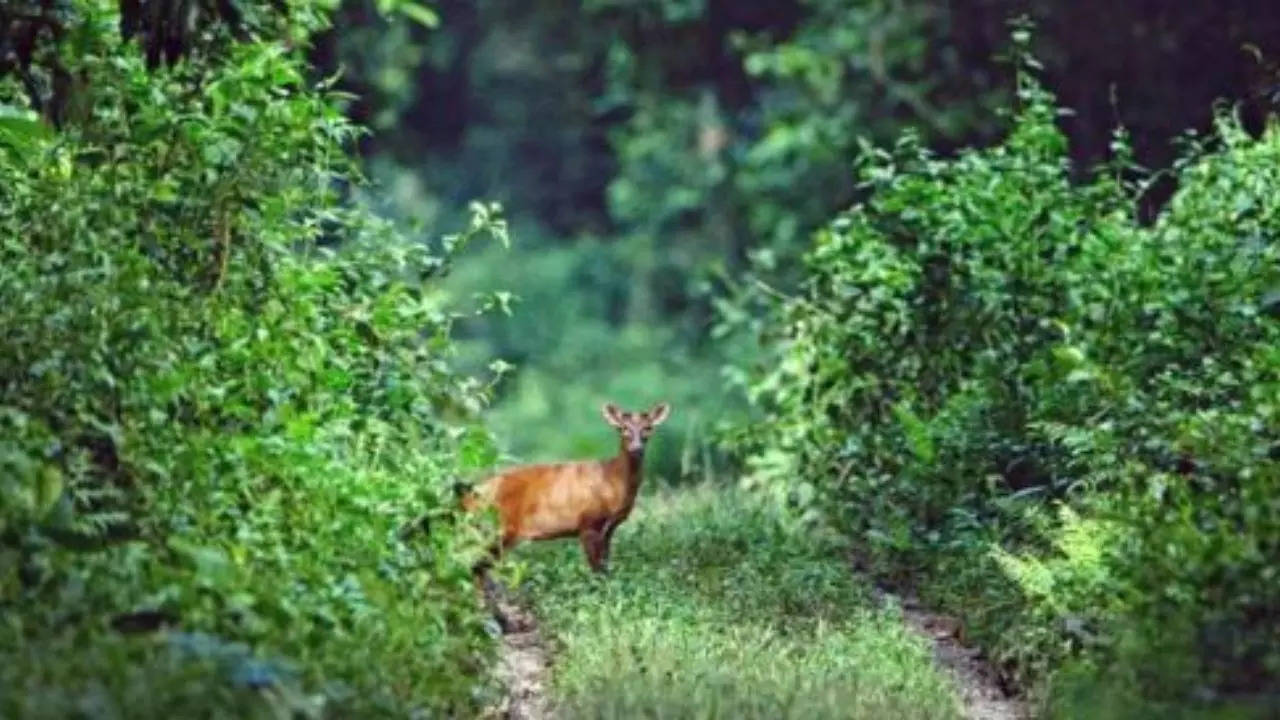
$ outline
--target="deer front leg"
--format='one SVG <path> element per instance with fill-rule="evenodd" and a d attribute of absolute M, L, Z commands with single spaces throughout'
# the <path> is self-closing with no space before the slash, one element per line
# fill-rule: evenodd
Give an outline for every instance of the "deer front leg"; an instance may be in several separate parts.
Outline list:
<path fill-rule="evenodd" d="M 600 573 L 604 572 L 603 556 L 605 552 L 604 534 L 599 523 L 583 524 L 579 532 L 580 539 L 588 564 L 594 572 Z"/>
<path fill-rule="evenodd" d="M 603 535 L 603 540 L 602 563 L 605 568 L 605 572 L 608 573 L 608 566 L 611 550 L 611 543 L 614 532 L 618 526 L 619 522 L 610 520 L 606 525 Z"/>

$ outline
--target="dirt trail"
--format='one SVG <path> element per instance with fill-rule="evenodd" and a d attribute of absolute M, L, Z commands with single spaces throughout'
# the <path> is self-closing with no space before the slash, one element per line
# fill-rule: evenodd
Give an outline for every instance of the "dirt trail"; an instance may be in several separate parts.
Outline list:
<path fill-rule="evenodd" d="M 882 589 L 876 589 L 875 594 L 881 604 L 892 601 L 902 609 L 905 625 L 932 643 L 935 664 L 953 679 L 966 718 L 970 720 L 1030 720 L 1034 716 L 1023 699 L 1006 691 L 997 673 L 983 657 L 980 649 L 967 647 L 958 640 L 959 623 L 953 618 L 925 610 L 912 595 L 904 598 Z M 546 690 L 549 673 L 549 653 L 539 631 L 535 617 L 505 591 L 492 588 L 487 593 L 503 633 L 497 675 L 506 690 L 503 702 L 486 714 L 487 718 L 510 720 L 549 720 L 555 715 L 550 711 Z"/>
<path fill-rule="evenodd" d="M 505 690 L 505 697 L 502 703 L 485 714 L 486 718 L 509 720 L 547 720 L 552 717 L 546 695 L 546 688 L 549 672 L 548 651 L 539 631 L 535 617 L 507 592 L 492 584 L 486 588 L 486 593 L 502 632 L 502 636 L 497 675 Z"/>
<path fill-rule="evenodd" d="M 931 643 L 935 668 L 951 679 L 963 716 L 969 720 L 1030 720 L 1035 716 L 1025 699 L 1004 685 L 999 674 L 984 657 L 980 649 L 967 647 L 961 641 L 961 625 L 955 618 L 928 611 L 909 590 L 880 587 L 873 583 L 873 596 L 878 605 L 892 604 L 901 609 L 905 626 Z M 550 695 L 550 646 L 540 632 L 536 616 L 517 593 L 490 579 L 483 588 L 486 602 L 502 631 L 500 653 L 496 674 L 504 690 L 503 698 L 481 715 L 487 720 L 551 720 L 556 714 Z M 855 557 L 850 570 L 862 577 L 868 577 Z"/>
<path fill-rule="evenodd" d="M 902 609 L 905 624 L 932 644 L 935 664 L 953 679 L 966 717 L 970 720 L 1029 720 L 1034 717 L 1025 700 L 1007 691 L 994 668 L 984 659 L 981 649 L 965 646 L 958 639 L 960 624 L 955 618 L 929 611 L 921 606 L 914 596 L 901 597 L 878 587 L 874 592 L 881 603 L 891 600 Z"/>

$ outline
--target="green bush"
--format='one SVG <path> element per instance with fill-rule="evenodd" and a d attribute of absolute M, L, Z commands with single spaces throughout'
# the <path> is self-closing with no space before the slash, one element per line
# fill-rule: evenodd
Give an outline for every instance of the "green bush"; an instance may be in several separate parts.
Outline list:
<path fill-rule="evenodd" d="M 1280 463 L 1277 452 L 1280 386 L 1280 129 L 1273 125 L 1253 139 L 1224 111 L 1211 141 L 1191 143 L 1174 169 L 1180 189 L 1153 225 L 1138 224 L 1134 207 L 1146 184 L 1130 182 L 1128 138 L 1115 135 L 1115 160 L 1085 184 L 1073 184 L 1055 102 L 1024 67 L 1019 79 L 1019 106 L 1008 139 L 994 147 L 939 160 L 908 135 L 890 150 L 867 149 L 858 162 L 867 197 L 820 232 L 806 258 L 807 278 L 798 295 L 777 299 L 766 331 L 776 350 L 748 388 L 764 419 L 737 437 L 757 484 L 846 530 L 873 571 L 918 582 L 932 599 L 964 616 L 968 630 L 1022 681 L 1043 681 L 1061 710 L 1084 697 L 1102 703 L 1103 694 L 1071 690 L 1082 677 L 1107 684 L 1111 708 L 1247 704 L 1280 690 L 1280 586 L 1270 565 L 1280 548 Z"/>
<path fill-rule="evenodd" d="M 213 38 L 204 57 L 149 73 L 137 48 L 118 39 L 115 15 L 101 3 L 81 3 L 59 50 L 77 84 L 72 102 L 84 112 L 54 134 L 21 109 L 26 96 L 11 80 L 0 81 L 0 106 L 11 119 L 0 138 L 0 548 L 0 713 L 6 717 L 239 717 L 292 712 L 318 716 L 403 716 L 415 710 L 462 712 L 483 699 L 481 678 L 492 648 L 472 588 L 468 564 L 480 547 L 480 534 L 454 521 L 453 477 L 492 461 L 491 443 L 474 419 L 490 388 L 453 370 L 452 312 L 435 282 L 458 247 L 477 235 L 505 236 L 505 226 L 491 208 L 476 206 L 471 226 L 436 254 L 339 198 L 340 187 L 361 180 L 348 152 L 356 131 L 337 111 L 333 94 L 312 85 L 296 53 L 271 40 L 235 44 Z M 425 511 L 432 533 L 401 534 L 407 522 Z"/>

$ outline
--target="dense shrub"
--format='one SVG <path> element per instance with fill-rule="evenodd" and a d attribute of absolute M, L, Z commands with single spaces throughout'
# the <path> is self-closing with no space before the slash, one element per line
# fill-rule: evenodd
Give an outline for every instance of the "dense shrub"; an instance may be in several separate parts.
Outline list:
<path fill-rule="evenodd" d="M 490 208 L 476 206 L 471 226 L 436 254 L 338 198 L 341 185 L 360 182 L 347 150 L 356 131 L 336 109 L 334 96 L 310 83 L 296 53 L 278 42 L 214 43 L 204 58 L 149 72 L 137 48 L 119 41 L 114 15 L 100 3 L 80 3 L 60 51 L 76 83 L 78 117 L 55 135 L 22 109 L 26 96 L 15 83 L 0 86 L 0 332 L 0 713 L 6 717 L 245 717 L 269 713 L 362 717 L 473 707 L 491 645 L 475 601 L 467 565 L 479 539 L 453 520 L 453 475 L 491 461 L 490 440 L 473 422 L 489 388 L 452 370 L 451 311 L 433 280 L 447 269 L 451 253 L 477 235 L 505 236 L 505 226 Z M 424 510 L 434 523 L 431 534 L 400 532 Z"/>
<path fill-rule="evenodd" d="M 1271 564 L 1280 553 L 1280 352 L 1280 127 L 1252 138 L 1224 111 L 1210 141 L 1190 142 L 1174 171 L 1180 189 L 1153 225 L 1137 224 L 1134 207 L 1145 185 L 1129 183 L 1128 138 L 1117 133 L 1114 161 L 1087 184 L 1073 185 L 1055 103 L 1024 68 L 1019 80 L 1020 107 L 1004 143 L 948 159 L 935 158 L 908 135 L 890 150 L 866 149 L 858 165 L 868 196 L 816 235 L 801 292 L 777 299 L 767 329 L 777 352 L 748 389 L 766 417 L 738 439 L 751 457 L 751 481 L 839 524 L 873 572 L 916 582 L 927 595 L 965 617 L 967 629 L 1023 680 L 1045 680 L 1055 703 L 1087 702 L 1124 712 L 1158 703 L 1257 702 L 1280 691 L 1280 586 Z M 1091 691 L 1073 694 L 1083 677 Z"/>

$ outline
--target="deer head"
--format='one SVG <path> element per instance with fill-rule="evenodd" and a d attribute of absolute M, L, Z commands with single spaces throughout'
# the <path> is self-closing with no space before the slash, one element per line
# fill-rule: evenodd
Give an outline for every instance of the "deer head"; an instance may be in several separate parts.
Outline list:
<path fill-rule="evenodd" d="M 619 431 L 622 448 L 629 454 L 635 456 L 641 455 L 654 428 L 667 419 L 671 410 L 666 402 L 658 404 L 648 411 L 640 412 L 630 412 L 622 410 L 612 403 L 606 403 L 602 409 L 602 414 L 606 422 Z"/>

